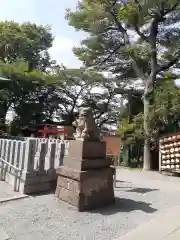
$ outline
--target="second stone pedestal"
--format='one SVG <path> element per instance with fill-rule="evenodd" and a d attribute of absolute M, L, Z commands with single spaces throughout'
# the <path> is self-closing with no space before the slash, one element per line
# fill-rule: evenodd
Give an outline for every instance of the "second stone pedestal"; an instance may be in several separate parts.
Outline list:
<path fill-rule="evenodd" d="M 57 170 L 58 178 L 56 192 L 56 197 L 63 201 L 76 207 L 78 211 L 82 211 L 89 210 L 108 205 L 114 203 L 113 179 L 113 169 L 109 168 L 101 169 L 101 171 L 97 170 L 85 171 L 79 171 L 68 168 L 62 166 Z"/>
<path fill-rule="evenodd" d="M 110 162 L 106 158 L 106 146 L 104 142 L 96 141 L 97 142 L 91 141 L 73 140 L 69 142 L 69 152 L 68 156 L 64 160 L 64 166 L 59 167 L 57 171 L 58 179 L 57 183 L 56 194 L 57 198 L 66 202 L 76 207 L 79 211 L 83 211 L 93 209 L 114 203 L 113 175 L 113 170 L 110 166 Z"/>

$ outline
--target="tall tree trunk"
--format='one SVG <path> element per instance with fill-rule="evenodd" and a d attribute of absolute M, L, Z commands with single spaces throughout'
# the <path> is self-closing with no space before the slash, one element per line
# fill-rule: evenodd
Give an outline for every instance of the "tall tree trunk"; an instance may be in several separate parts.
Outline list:
<path fill-rule="evenodd" d="M 2 102 L 2 105 L 0 107 L 0 122 L 3 124 L 5 124 L 6 120 L 6 117 L 9 107 L 5 101 L 3 104 Z"/>
<path fill-rule="evenodd" d="M 144 132 L 145 138 L 144 143 L 143 166 L 143 170 L 150 170 L 151 168 L 151 160 L 150 143 L 149 130 L 148 117 L 150 105 L 150 100 L 149 98 L 145 96 L 144 99 Z"/>

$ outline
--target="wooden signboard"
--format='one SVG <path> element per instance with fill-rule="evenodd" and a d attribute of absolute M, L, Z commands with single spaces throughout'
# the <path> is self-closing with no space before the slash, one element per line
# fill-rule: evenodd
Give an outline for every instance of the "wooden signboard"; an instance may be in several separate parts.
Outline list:
<path fill-rule="evenodd" d="M 106 155 L 109 156 L 118 156 L 116 157 L 120 156 L 121 141 L 120 136 L 104 136 L 104 140 L 106 143 Z"/>

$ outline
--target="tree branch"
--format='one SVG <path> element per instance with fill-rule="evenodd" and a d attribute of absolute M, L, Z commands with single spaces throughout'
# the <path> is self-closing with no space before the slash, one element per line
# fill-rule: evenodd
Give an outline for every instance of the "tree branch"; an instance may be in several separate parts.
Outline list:
<path fill-rule="evenodd" d="M 104 30 L 109 31 L 111 30 L 112 31 L 117 31 L 119 29 L 116 27 L 112 27 L 110 26 L 108 27 Z"/>
<path fill-rule="evenodd" d="M 169 62 L 157 67 L 156 72 L 156 74 L 160 73 L 161 71 L 165 71 L 169 69 L 171 67 L 177 63 L 178 63 L 178 62 L 180 59 L 180 55 L 178 55 L 178 56 L 174 58 L 170 61 Z"/>
<path fill-rule="evenodd" d="M 73 113 L 76 106 L 77 101 L 81 94 L 84 89 L 83 87 L 82 87 L 77 95 L 74 100 L 71 111 Z"/>
<path fill-rule="evenodd" d="M 142 33 L 139 28 L 138 25 L 134 25 L 134 28 L 137 34 L 145 41 L 149 42 L 149 38 Z M 139 11 L 139 13 L 143 14 L 141 13 L 143 13 L 142 7 L 139 2 L 139 0 L 134 0 L 138 7 Z"/>
<path fill-rule="evenodd" d="M 111 101 L 114 94 L 114 90 L 113 92 L 109 92 L 109 95 L 107 101 L 108 99 L 107 103 L 104 104 L 106 105 L 104 110 L 99 113 L 95 118 L 96 119 L 100 118 L 101 116 L 107 112 L 108 112 L 108 109 Z"/>
<path fill-rule="evenodd" d="M 151 51 L 152 51 L 151 58 L 151 74 L 153 79 L 151 80 L 155 81 L 156 76 L 157 62 L 157 40 L 158 28 L 158 24 L 159 22 L 157 18 L 155 18 L 152 22 L 150 29 L 150 35 Z"/>
<path fill-rule="evenodd" d="M 142 33 L 137 25 L 134 25 L 134 29 L 139 36 L 145 41 L 149 43 L 149 38 Z"/>
<path fill-rule="evenodd" d="M 102 65 L 109 60 L 112 56 L 114 54 L 120 49 L 121 45 L 117 47 L 107 56 L 109 57 L 107 57 L 97 65 L 101 66 Z"/>
<path fill-rule="evenodd" d="M 116 9 L 112 9 L 110 10 L 109 11 L 109 12 L 113 18 L 120 32 L 123 34 L 124 42 L 127 47 L 130 46 L 129 35 L 128 37 L 127 31 L 122 25 L 118 19 L 117 15 L 118 16 Z M 130 57 L 133 61 L 133 67 L 137 75 L 138 78 L 139 76 L 142 80 L 144 77 L 144 75 L 140 68 L 138 66 L 135 60 L 131 57 Z"/>
<path fill-rule="evenodd" d="M 143 95 L 143 91 L 140 90 L 130 89 L 116 88 L 114 91 L 115 94 L 119 94 L 123 95 L 132 94 L 132 96 L 142 96 Z"/>
<path fill-rule="evenodd" d="M 175 10 L 176 10 L 177 7 L 180 2 L 180 0 L 177 0 L 175 4 L 169 9 L 165 11 L 164 12 L 165 16 L 166 15 Z"/>
<path fill-rule="evenodd" d="M 107 3 L 111 6 L 109 7 L 114 7 L 116 5 L 117 1 L 117 0 L 112 1 L 112 2 L 109 0 L 107 0 Z"/>
<path fill-rule="evenodd" d="M 107 119 L 103 119 L 98 126 L 100 128 L 105 124 L 107 124 L 108 125 L 117 123 L 117 119 L 116 119 L 109 121 L 109 117 L 108 119 L 106 118 Z"/>
<path fill-rule="evenodd" d="M 159 12 L 156 12 L 153 20 L 150 26 L 150 35 L 149 39 L 151 47 L 151 71 L 149 76 L 146 81 L 144 93 L 144 98 L 148 98 L 153 91 L 154 89 L 154 85 L 156 81 L 157 67 L 157 42 L 158 26 L 159 22 L 163 21 L 163 16 L 161 12 L 161 10 L 159 14 Z M 162 6 L 162 12 L 163 10 L 163 4 Z"/>

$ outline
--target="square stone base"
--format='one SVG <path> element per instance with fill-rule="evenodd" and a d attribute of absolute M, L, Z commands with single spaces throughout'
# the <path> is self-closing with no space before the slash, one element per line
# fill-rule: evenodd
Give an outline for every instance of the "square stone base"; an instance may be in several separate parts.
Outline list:
<path fill-rule="evenodd" d="M 12 172 L 7 172 L 5 176 L 5 181 L 14 188 L 12 189 L 19 192 L 20 192 L 24 194 L 30 194 L 42 192 L 47 191 L 51 191 L 56 189 L 57 177 L 56 172 L 55 170 L 49 171 L 51 170 L 44 172 L 40 175 L 39 172 L 35 171 L 31 172 L 32 173 L 22 172 L 22 174 L 17 177 L 15 173 L 11 171 Z"/>
<path fill-rule="evenodd" d="M 113 175 L 113 171 L 110 167 L 108 168 L 97 170 L 82 171 L 78 171 L 62 166 L 57 171 L 58 176 L 56 192 L 56 197 L 63 201 L 76 207 L 77 207 L 78 211 L 82 211 L 95 209 L 107 205 L 114 203 Z"/>

